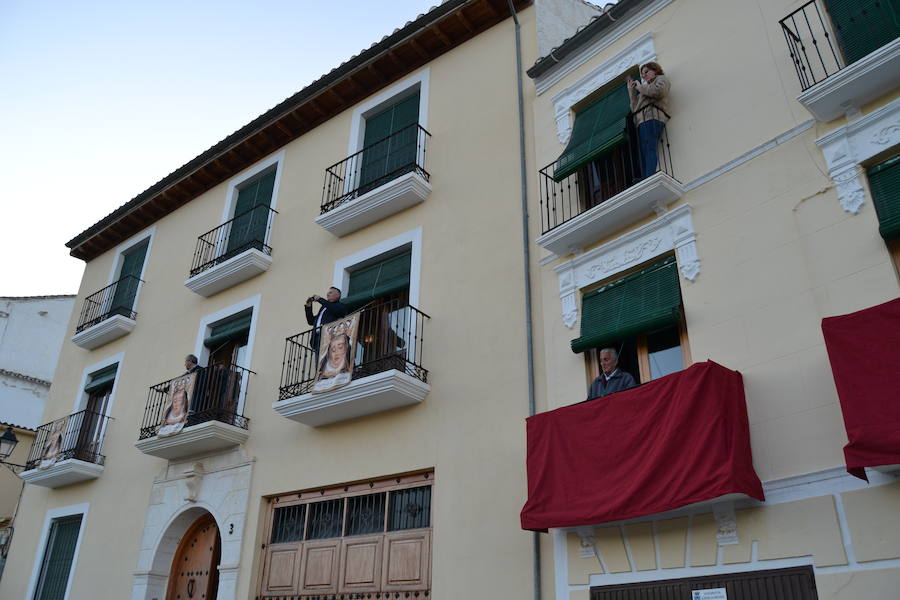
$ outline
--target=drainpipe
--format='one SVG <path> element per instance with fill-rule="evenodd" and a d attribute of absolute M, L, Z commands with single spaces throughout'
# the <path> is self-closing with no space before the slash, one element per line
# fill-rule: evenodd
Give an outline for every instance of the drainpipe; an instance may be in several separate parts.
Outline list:
<path fill-rule="evenodd" d="M 520 24 L 512 0 L 507 0 L 510 12 L 514 23 L 519 131 L 520 192 L 522 223 L 522 246 L 524 271 L 525 321 L 527 356 L 528 416 L 536 414 L 535 388 L 534 377 L 532 302 L 530 267 L 530 246 L 528 220 L 526 145 L 523 81 L 523 74 Z M 533 600 L 541 600 L 541 567 L 540 534 L 533 531 Z"/>

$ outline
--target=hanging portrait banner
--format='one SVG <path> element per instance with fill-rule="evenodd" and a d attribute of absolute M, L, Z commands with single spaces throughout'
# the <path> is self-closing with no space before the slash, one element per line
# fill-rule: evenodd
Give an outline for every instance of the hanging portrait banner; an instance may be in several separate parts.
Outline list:
<path fill-rule="evenodd" d="M 165 437 L 177 434 L 184 428 L 190 408 L 190 400 L 193 396 L 197 377 L 197 372 L 186 374 L 171 381 L 165 407 L 162 416 L 162 424 L 157 433 L 157 437 Z"/>
<path fill-rule="evenodd" d="M 38 466 L 39 469 L 47 469 L 55 464 L 63 451 L 64 438 L 71 415 L 68 415 L 53 422 L 50 427 L 50 432 L 47 438 L 41 460 Z"/>
<path fill-rule="evenodd" d="M 321 328 L 317 369 L 315 381 L 311 389 L 311 393 L 320 393 L 337 389 L 346 385 L 351 381 L 357 343 L 359 324 L 361 312 L 357 311 L 336 321 L 329 323 Z"/>

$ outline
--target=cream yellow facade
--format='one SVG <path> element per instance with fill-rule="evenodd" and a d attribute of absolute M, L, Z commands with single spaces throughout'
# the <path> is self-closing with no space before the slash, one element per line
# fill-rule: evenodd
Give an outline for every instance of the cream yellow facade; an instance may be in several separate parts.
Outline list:
<path fill-rule="evenodd" d="M 798 99 L 802 91 L 779 21 L 806 3 L 771 0 L 763 2 L 663 0 L 635 3 L 639 8 L 556 49 L 560 59 L 534 76 L 534 176 L 563 153 L 579 110 L 645 61 L 659 62 L 670 80 L 668 138 L 678 194 L 614 227 L 597 225 L 592 238 L 572 252 L 559 251 L 538 218 L 530 221 L 539 248 L 534 264 L 541 317 L 536 344 L 540 369 L 538 412 L 582 402 L 593 375 L 582 354 L 572 353 L 569 343 L 580 336 L 582 295 L 670 254 L 677 258 L 687 344 L 684 367 L 709 359 L 743 373 L 754 467 L 765 488 L 767 502 L 744 500 L 730 505 L 735 517 L 716 520 L 712 504 L 629 521 L 552 530 L 542 545 L 545 596 L 586 600 L 610 586 L 813 565 L 819 598 L 897 598 L 900 587 L 900 549 L 896 545 L 898 475 L 871 471 L 868 484 L 845 473 L 842 447 L 848 443 L 820 320 L 866 308 L 900 297 L 897 271 L 888 245 L 879 235 L 879 221 L 863 171 L 900 150 L 896 80 L 885 82 L 876 98 L 862 100 L 834 119 L 818 121 Z M 677 212 L 690 218 L 685 246 L 643 243 L 666 230 Z M 835 162 L 835 144 L 850 137 L 856 155 L 842 167 Z M 547 214 L 546 196 L 531 196 L 531 215 Z M 738 541 L 719 543 L 716 534 L 733 527 Z M 898 57 L 894 48 L 885 60 L 896 68 Z M 875 357 L 847 356 L 847 360 L 879 360 Z M 538 175 L 531 189 L 541 189 Z"/>

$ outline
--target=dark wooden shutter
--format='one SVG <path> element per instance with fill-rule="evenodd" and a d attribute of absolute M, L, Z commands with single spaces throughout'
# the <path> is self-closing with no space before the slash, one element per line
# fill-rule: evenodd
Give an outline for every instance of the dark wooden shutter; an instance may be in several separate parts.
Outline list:
<path fill-rule="evenodd" d="M 276 174 L 276 170 L 272 170 L 239 189 L 226 251 L 227 254 L 237 254 L 251 248 L 262 249 L 265 244 L 265 237 L 270 211 L 266 209 L 271 205 Z"/>
<path fill-rule="evenodd" d="M 838 43 L 848 65 L 889 43 L 900 35 L 900 0 L 826 0 L 827 9 L 831 17 Z"/>
<path fill-rule="evenodd" d="M 582 306 L 581 336 L 571 342 L 573 352 L 579 352 L 598 347 L 639 334 L 652 332 L 678 323 L 680 316 L 679 309 L 681 302 L 677 265 L 674 257 L 670 257 L 639 272 L 609 284 L 584 296 Z"/>
<path fill-rule="evenodd" d="M 130 317 L 134 306 L 134 302 L 149 243 L 148 240 L 139 245 L 126 251 L 123 255 L 123 262 L 111 305 L 111 313 Z"/>
<path fill-rule="evenodd" d="M 879 221 L 879 232 L 886 241 L 900 239 L 900 155 L 878 165 L 871 167 L 867 171 L 870 187 Z"/>
<path fill-rule="evenodd" d="M 78 515 L 54 520 L 51 525 L 42 563 L 36 592 L 34 596 L 35 600 L 62 600 L 65 596 L 66 589 L 73 560 L 82 519 L 82 515 Z"/>
<path fill-rule="evenodd" d="M 418 123 L 420 97 L 418 93 L 399 101 L 388 108 L 366 119 L 365 123 L 364 144 L 359 188 L 372 187 L 380 185 L 414 167 L 416 159 L 417 142 L 417 127 L 410 127 Z"/>
<path fill-rule="evenodd" d="M 591 587 L 590 600 L 656 600 L 660 599 L 691 600 L 692 591 L 708 589 L 725 588 L 728 600 L 818 600 L 812 566 L 749 572 L 743 573 L 620 585 Z"/>

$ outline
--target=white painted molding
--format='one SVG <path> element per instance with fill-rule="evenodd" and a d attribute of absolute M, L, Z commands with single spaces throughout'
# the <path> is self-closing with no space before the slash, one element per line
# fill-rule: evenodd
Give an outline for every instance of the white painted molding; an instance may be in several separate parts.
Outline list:
<path fill-rule="evenodd" d="M 80 347 L 89 350 L 93 350 L 114 340 L 129 334 L 135 327 L 136 321 L 121 315 L 113 315 L 108 318 L 72 336 L 71 341 Z"/>
<path fill-rule="evenodd" d="M 255 248 L 251 248 L 190 278 L 185 281 L 185 286 L 192 291 L 204 297 L 208 297 L 262 273 L 269 269 L 273 261 L 271 256 Z"/>
<path fill-rule="evenodd" d="M 603 32 L 598 37 L 592 44 L 571 56 L 564 59 L 544 74 L 535 79 L 535 88 L 538 95 L 542 94 L 566 76 L 590 60 L 630 32 L 643 22 L 670 4 L 674 0 L 656 0 L 632 16 Z M 607 16 L 602 16 L 598 18 L 610 18 Z"/>
<path fill-rule="evenodd" d="M 622 51 L 600 65 L 582 78 L 553 97 L 558 136 L 561 143 L 567 143 L 571 135 L 574 120 L 572 110 L 573 106 L 626 71 L 630 68 L 655 59 L 656 54 L 651 31 L 637 39 Z"/>
<path fill-rule="evenodd" d="M 213 420 L 185 428 L 180 432 L 171 436 L 160 438 L 156 436 L 134 442 L 136 446 L 142 453 L 171 460 L 199 455 L 232 447 L 244 443 L 249 436 L 249 431 L 232 425 Z"/>
<path fill-rule="evenodd" d="M 663 172 L 659 171 L 600 204 L 564 222 L 536 239 L 537 244 L 557 255 L 573 254 L 579 252 L 584 248 L 654 213 L 662 214 L 668 206 L 681 198 L 684 192 L 684 185 Z"/>
<path fill-rule="evenodd" d="M 315 222 L 337 237 L 341 237 L 388 217 L 422 202 L 430 195 L 433 186 L 417 172 L 412 172 L 401 176 L 329 211 L 315 218 Z"/>
<path fill-rule="evenodd" d="M 836 119 L 848 111 L 857 110 L 867 103 L 887 94 L 895 88 L 900 80 L 900 38 L 897 38 L 866 56 L 847 66 L 801 93 L 796 99 L 819 121 L 826 122 Z"/>
<path fill-rule="evenodd" d="M 392 369 L 355 380 L 345 387 L 332 391 L 315 394 L 309 393 L 273 403 L 272 406 L 280 415 L 310 426 L 320 426 L 415 404 L 422 402 L 430 390 L 430 385 L 399 371 Z"/>
<path fill-rule="evenodd" d="M 696 246 L 696 235 L 692 220 L 692 210 L 690 204 L 684 204 L 663 214 L 655 220 L 605 244 L 554 267 L 559 279 L 561 304 L 564 324 L 569 328 L 573 328 L 578 319 L 577 294 L 580 289 L 622 272 L 662 254 L 675 250 L 681 276 L 693 282 L 700 273 L 700 261 Z"/>
<path fill-rule="evenodd" d="M 49 488 L 57 488 L 92 479 L 98 478 L 102 473 L 104 469 L 103 465 L 88 462 L 76 459 L 67 459 L 58 462 L 46 469 L 31 469 L 21 473 L 21 478 L 27 483 Z"/>
<path fill-rule="evenodd" d="M 860 164 L 900 143 L 900 97 L 886 105 L 816 140 L 816 144 L 822 149 L 830 174 L 836 186 L 837 192 L 842 208 L 849 213 L 857 214 L 865 203 L 865 187 L 862 180 L 863 173 Z"/>

